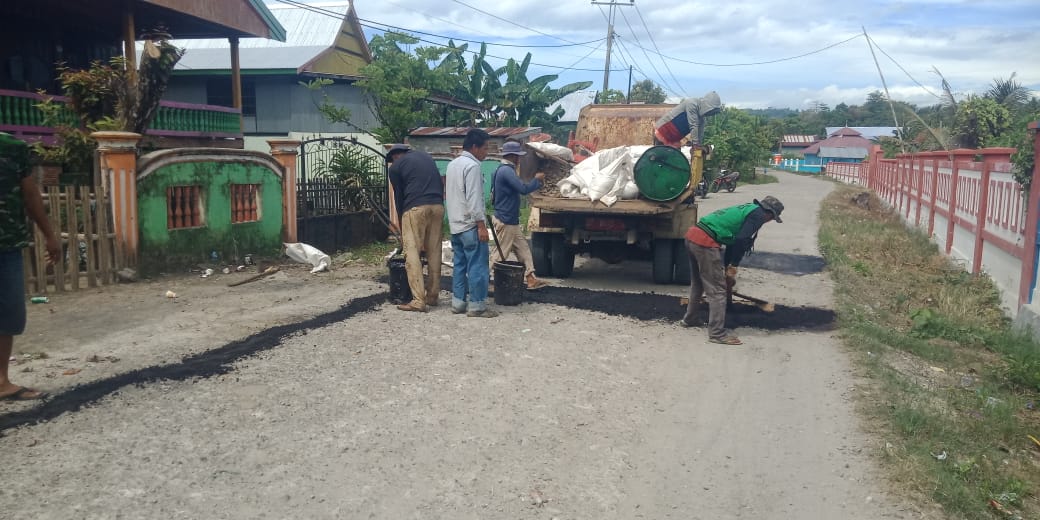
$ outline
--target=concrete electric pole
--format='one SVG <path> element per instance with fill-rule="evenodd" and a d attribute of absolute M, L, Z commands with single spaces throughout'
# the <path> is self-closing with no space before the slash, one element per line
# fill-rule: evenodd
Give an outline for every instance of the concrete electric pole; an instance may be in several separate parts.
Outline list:
<path fill-rule="evenodd" d="M 614 34 L 613 26 L 616 6 L 633 6 L 635 0 L 629 0 L 629 4 L 618 3 L 618 0 L 612 0 L 607 2 L 592 0 L 592 5 L 604 5 L 608 6 L 608 25 L 606 57 L 605 63 L 604 74 L 603 89 L 601 97 L 601 103 L 605 100 L 609 89 L 609 82 L 610 64 Z"/>

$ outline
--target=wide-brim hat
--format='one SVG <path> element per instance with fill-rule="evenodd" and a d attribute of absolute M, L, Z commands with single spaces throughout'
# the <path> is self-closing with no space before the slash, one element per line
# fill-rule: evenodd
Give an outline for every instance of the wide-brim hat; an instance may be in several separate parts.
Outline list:
<path fill-rule="evenodd" d="M 515 155 L 522 156 L 527 154 L 520 142 L 510 141 L 503 144 L 501 148 L 500 154 L 503 156 L 508 155 Z"/>
<path fill-rule="evenodd" d="M 776 198 L 772 196 L 767 196 L 760 200 L 755 199 L 754 203 L 773 214 L 774 220 L 778 223 L 782 223 L 781 214 L 784 209 L 784 205 Z"/>

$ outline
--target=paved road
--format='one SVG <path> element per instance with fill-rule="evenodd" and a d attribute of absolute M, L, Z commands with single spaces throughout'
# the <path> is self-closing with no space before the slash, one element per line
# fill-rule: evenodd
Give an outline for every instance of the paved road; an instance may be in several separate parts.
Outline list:
<path fill-rule="evenodd" d="M 884 440 L 865 437 L 852 410 L 853 379 L 847 355 L 832 332 L 737 330 L 748 344 L 735 348 L 707 343 L 704 330 L 689 330 L 613 305 L 605 290 L 656 291 L 635 300 L 663 313 L 682 288 L 651 286 L 648 265 L 588 262 L 576 268 L 574 277 L 493 321 L 455 316 L 445 305 L 428 314 L 402 313 L 385 304 L 372 283 L 329 287 L 327 315 L 200 353 L 186 362 L 154 366 L 98 382 L 92 389 L 100 398 L 77 410 L 77 390 L 59 395 L 50 421 L 9 428 L 4 432 L 4 485 L 0 490 L 1 518 L 370 518 L 693 519 L 912 518 L 889 494 L 869 455 Z M 736 193 L 714 195 L 703 204 L 708 210 L 772 193 L 785 203 L 784 224 L 766 224 L 756 246 L 770 264 L 797 256 L 807 267 L 816 253 L 817 207 L 830 184 L 783 174 L 781 184 L 739 187 Z M 829 307 L 832 286 L 824 273 L 788 274 L 748 267 L 741 275 L 741 289 L 791 307 Z M 119 334 L 82 338 L 85 353 Z M 201 345 L 222 326 L 216 321 L 195 333 Z M 579 296 L 586 305 L 564 306 Z M 349 295 L 350 306 L 333 311 Z"/>

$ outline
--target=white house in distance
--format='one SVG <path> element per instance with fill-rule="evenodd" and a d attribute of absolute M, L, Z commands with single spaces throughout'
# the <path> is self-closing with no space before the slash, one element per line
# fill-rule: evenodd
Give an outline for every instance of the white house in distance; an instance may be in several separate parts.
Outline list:
<path fill-rule="evenodd" d="M 255 38 L 242 39 L 240 45 L 240 64 L 242 80 L 243 128 L 245 149 L 269 150 L 266 140 L 277 137 L 300 139 L 337 136 L 355 137 L 369 145 L 376 146 L 376 140 L 365 132 L 379 126 L 364 93 L 354 82 L 362 78 L 360 69 L 373 60 L 360 22 L 350 0 L 311 4 L 306 8 L 282 4 L 268 4 L 270 11 L 286 31 L 286 42 Z M 228 39 L 182 40 L 173 42 L 187 51 L 176 67 L 164 99 L 171 101 L 226 106 L 231 106 L 230 92 L 231 66 Z M 323 95 L 300 85 L 317 78 L 331 79 L 334 83 L 325 89 L 333 103 L 350 109 L 352 125 L 329 123 L 318 110 Z"/>

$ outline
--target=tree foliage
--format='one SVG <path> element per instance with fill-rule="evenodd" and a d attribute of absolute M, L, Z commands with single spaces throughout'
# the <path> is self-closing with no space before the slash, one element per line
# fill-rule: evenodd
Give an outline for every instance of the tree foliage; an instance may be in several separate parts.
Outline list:
<path fill-rule="evenodd" d="M 631 90 L 631 102 L 643 102 L 649 104 L 657 104 L 664 103 L 666 96 L 663 88 L 650 79 L 646 79 L 634 83 Z"/>
<path fill-rule="evenodd" d="M 727 106 L 722 112 L 712 118 L 705 131 L 705 143 L 713 145 L 714 149 L 705 165 L 708 170 L 716 170 L 722 168 L 739 171 L 742 176 L 752 174 L 755 166 L 765 163 L 775 142 L 767 125 L 763 124 L 760 118 L 754 116 L 746 111 Z"/>

